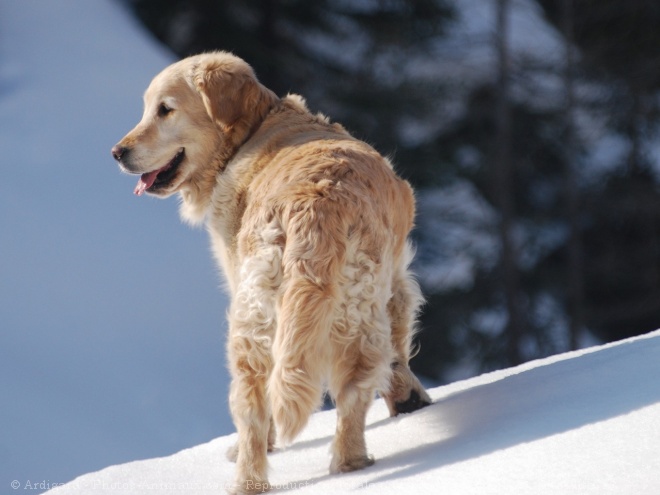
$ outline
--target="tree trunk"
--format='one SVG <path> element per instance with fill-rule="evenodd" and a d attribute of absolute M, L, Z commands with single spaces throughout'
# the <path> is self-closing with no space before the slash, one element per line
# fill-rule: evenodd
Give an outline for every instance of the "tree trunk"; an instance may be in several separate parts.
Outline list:
<path fill-rule="evenodd" d="M 583 324 L 584 290 L 583 251 L 579 218 L 580 214 L 580 201 L 578 183 L 578 174 L 576 169 L 577 151 L 577 139 L 574 118 L 575 105 L 574 72 L 575 66 L 573 36 L 573 0 L 564 0 L 562 13 L 566 61 L 564 75 L 565 97 L 565 131 L 564 142 L 566 162 L 565 176 L 566 207 L 569 224 L 569 237 L 567 249 L 567 268 L 568 272 L 567 281 L 569 328 L 569 349 L 576 349 L 579 344 L 579 339 Z"/>
<path fill-rule="evenodd" d="M 512 234 L 514 215 L 514 203 L 513 168 L 511 148 L 512 135 L 511 107 L 509 94 L 510 66 L 507 38 L 508 32 L 508 22 L 509 0 L 497 0 L 496 46 L 498 67 L 497 94 L 495 111 L 496 139 L 494 154 L 495 196 L 500 213 L 499 232 L 501 246 L 500 267 L 508 319 L 506 330 L 507 349 L 506 353 L 510 366 L 522 363 L 520 345 L 523 329 L 516 250 Z"/>

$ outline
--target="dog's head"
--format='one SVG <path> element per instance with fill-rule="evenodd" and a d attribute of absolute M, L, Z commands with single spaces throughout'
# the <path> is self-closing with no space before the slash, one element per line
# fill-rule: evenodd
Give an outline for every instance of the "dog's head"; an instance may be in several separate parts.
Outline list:
<path fill-rule="evenodd" d="M 217 173 L 222 170 L 228 160 L 261 122 L 277 100 L 276 96 L 258 82 L 251 67 L 241 59 L 225 52 L 214 52 L 186 58 L 168 67 L 154 78 L 144 96 L 144 112 L 141 121 L 111 151 L 123 171 L 141 176 L 134 191 L 138 196 L 146 193 L 165 198 L 176 192 L 197 196 L 204 193 L 203 188 L 213 186 Z"/>

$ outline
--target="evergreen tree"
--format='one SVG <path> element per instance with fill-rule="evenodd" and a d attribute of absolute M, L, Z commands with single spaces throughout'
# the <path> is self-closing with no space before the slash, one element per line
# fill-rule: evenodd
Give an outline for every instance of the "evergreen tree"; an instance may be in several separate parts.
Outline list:
<path fill-rule="evenodd" d="M 395 151 L 403 121 L 429 114 L 429 93 L 437 93 L 439 84 L 435 83 L 428 87 L 410 75 L 407 66 L 415 61 L 427 59 L 430 47 L 444 32 L 454 13 L 448 0 L 397 0 L 360 2 L 328 0 L 309 1 L 305 0 L 124 0 L 159 40 L 181 57 L 200 52 L 219 49 L 233 52 L 251 64 L 262 83 L 280 95 L 292 92 L 304 95 L 312 110 L 326 112 L 362 137 L 368 138 L 381 152 L 391 153 Z"/>
<path fill-rule="evenodd" d="M 281 95 L 294 91 L 307 97 L 311 110 L 327 113 L 385 154 L 392 154 L 398 171 L 417 187 L 419 194 L 416 265 L 428 302 L 421 317 L 420 353 L 412 363 L 416 372 L 445 381 L 455 376 L 457 366 L 467 366 L 472 374 L 575 348 L 586 330 L 608 341 L 660 327 L 660 203 L 652 144 L 659 139 L 660 41 L 660 3 L 646 0 L 531 0 L 510 3 L 505 0 L 484 0 L 482 8 L 501 13 L 483 44 L 491 48 L 491 64 L 471 71 L 449 60 L 458 47 L 444 42 L 464 5 L 456 0 L 364 0 L 123 0 L 156 36 L 180 56 L 215 49 L 229 50 L 249 61 L 263 83 Z M 509 52 L 506 33 L 511 10 L 536 2 L 563 40 L 556 60 Z M 596 128 L 627 146 L 606 171 L 595 165 Z M 553 89 L 534 81 L 558 81 Z M 463 76 L 449 81 L 456 67 Z"/>
<path fill-rule="evenodd" d="M 660 237 L 658 207 L 660 196 L 658 178 L 651 159 L 651 146 L 659 139 L 658 127 L 660 79 L 660 34 L 657 27 L 660 22 L 660 4 L 643 0 L 590 0 L 572 2 L 573 42 L 581 57 L 582 80 L 601 87 L 598 99 L 576 104 L 600 120 L 627 145 L 628 151 L 618 157 L 618 163 L 605 174 L 596 172 L 589 177 L 585 206 L 582 236 L 584 240 L 584 321 L 588 328 L 607 341 L 639 334 L 660 327 L 660 271 Z M 556 0 L 539 0 L 550 22 L 561 25 L 562 3 Z"/>

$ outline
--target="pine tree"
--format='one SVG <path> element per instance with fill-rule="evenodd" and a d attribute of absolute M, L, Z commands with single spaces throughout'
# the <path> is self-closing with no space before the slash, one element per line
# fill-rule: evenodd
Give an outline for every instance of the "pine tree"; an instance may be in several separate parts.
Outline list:
<path fill-rule="evenodd" d="M 578 347 L 582 333 L 591 331 L 607 341 L 660 327 L 660 202 L 651 144 L 658 140 L 660 109 L 660 2 L 644 0 L 534 0 L 563 39 L 564 55 L 553 61 L 520 57 L 507 49 L 507 12 L 522 4 L 505 0 L 484 0 L 483 6 L 501 14 L 488 43 L 493 52 L 492 64 L 452 85 L 439 76 L 447 62 L 442 40 L 463 5 L 456 0 L 404 0 L 355 2 L 350 0 L 124 0 L 160 40 L 180 56 L 213 49 L 230 50 L 252 64 L 262 82 L 281 95 L 291 91 L 305 95 L 311 109 L 327 113 L 384 153 L 393 155 L 397 170 L 418 188 L 420 200 L 415 238 L 419 247 L 416 264 L 428 302 L 421 317 L 420 351 L 413 363 L 416 372 L 446 381 L 458 363 L 471 365 L 471 373 L 496 368 Z M 588 123 L 597 121 L 605 133 L 626 144 L 626 150 L 606 172 L 594 165 L 593 147 L 598 144 Z M 459 98 L 461 111 L 444 123 L 447 113 L 438 112 Z M 559 81 L 559 95 L 532 82 L 536 79 Z M 433 273 L 449 265 L 451 275 Z"/>
<path fill-rule="evenodd" d="M 599 88 L 597 97 L 588 102 L 573 102 L 575 106 L 605 123 L 609 132 L 627 144 L 627 153 L 619 155 L 616 165 L 606 172 L 594 171 L 589 178 L 582 211 L 581 234 L 583 241 L 582 269 L 584 274 L 582 312 L 584 324 L 603 339 L 609 341 L 645 332 L 660 327 L 660 307 L 657 301 L 660 294 L 660 218 L 657 212 L 660 199 L 658 178 L 650 158 L 650 147 L 660 136 L 658 132 L 660 77 L 660 36 L 657 27 L 660 22 L 660 4 L 643 0 L 590 0 L 571 2 L 572 36 L 570 41 L 581 56 L 581 80 Z M 570 0 L 539 0 L 549 20 L 559 26 L 565 22 L 563 9 Z M 578 216 L 574 210 L 571 215 L 574 222 Z M 569 245 L 568 260 L 572 257 Z"/>

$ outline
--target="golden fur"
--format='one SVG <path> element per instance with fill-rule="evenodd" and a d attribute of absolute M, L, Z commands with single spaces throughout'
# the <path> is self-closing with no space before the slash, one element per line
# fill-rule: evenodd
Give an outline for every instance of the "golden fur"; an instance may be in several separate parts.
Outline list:
<path fill-rule="evenodd" d="M 222 51 L 190 57 L 174 64 L 157 75 L 146 92 L 143 120 L 112 149 L 123 170 L 142 175 L 136 191 L 163 197 L 180 192 L 182 218 L 192 224 L 206 223 L 215 255 L 224 272 L 231 297 L 227 351 L 231 376 L 230 407 L 238 433 L 238 444 L 229 455 L 237 458 L 235 493 L 249 493 L 268 488 L 266 452 L 275 446 L 275 430 L 282 445 L 291 442 L 305 425 L 311 413 L 320 406 L 325 388 L 337 405 L 338 424 L 332 450 L 331 472 L 346 472 L 372 465 L 364 440 L 365 414 L 377 390 L 385 399 L 392 415 L 408 412 L 430 403 L 429 397 L 408 367 L 414 321 L 422 299 L 420 290 L 408 268 L 413 253 L 408 240 L 414 217 L 414 196 L 409 184 L 396 176 L 390 163 L 372 148 L 348 134 L 344 128 L 308 111 L 302 98 L 292 95 L 280 99 L 258 82 L 251 68 L 243 60 Z"/>

